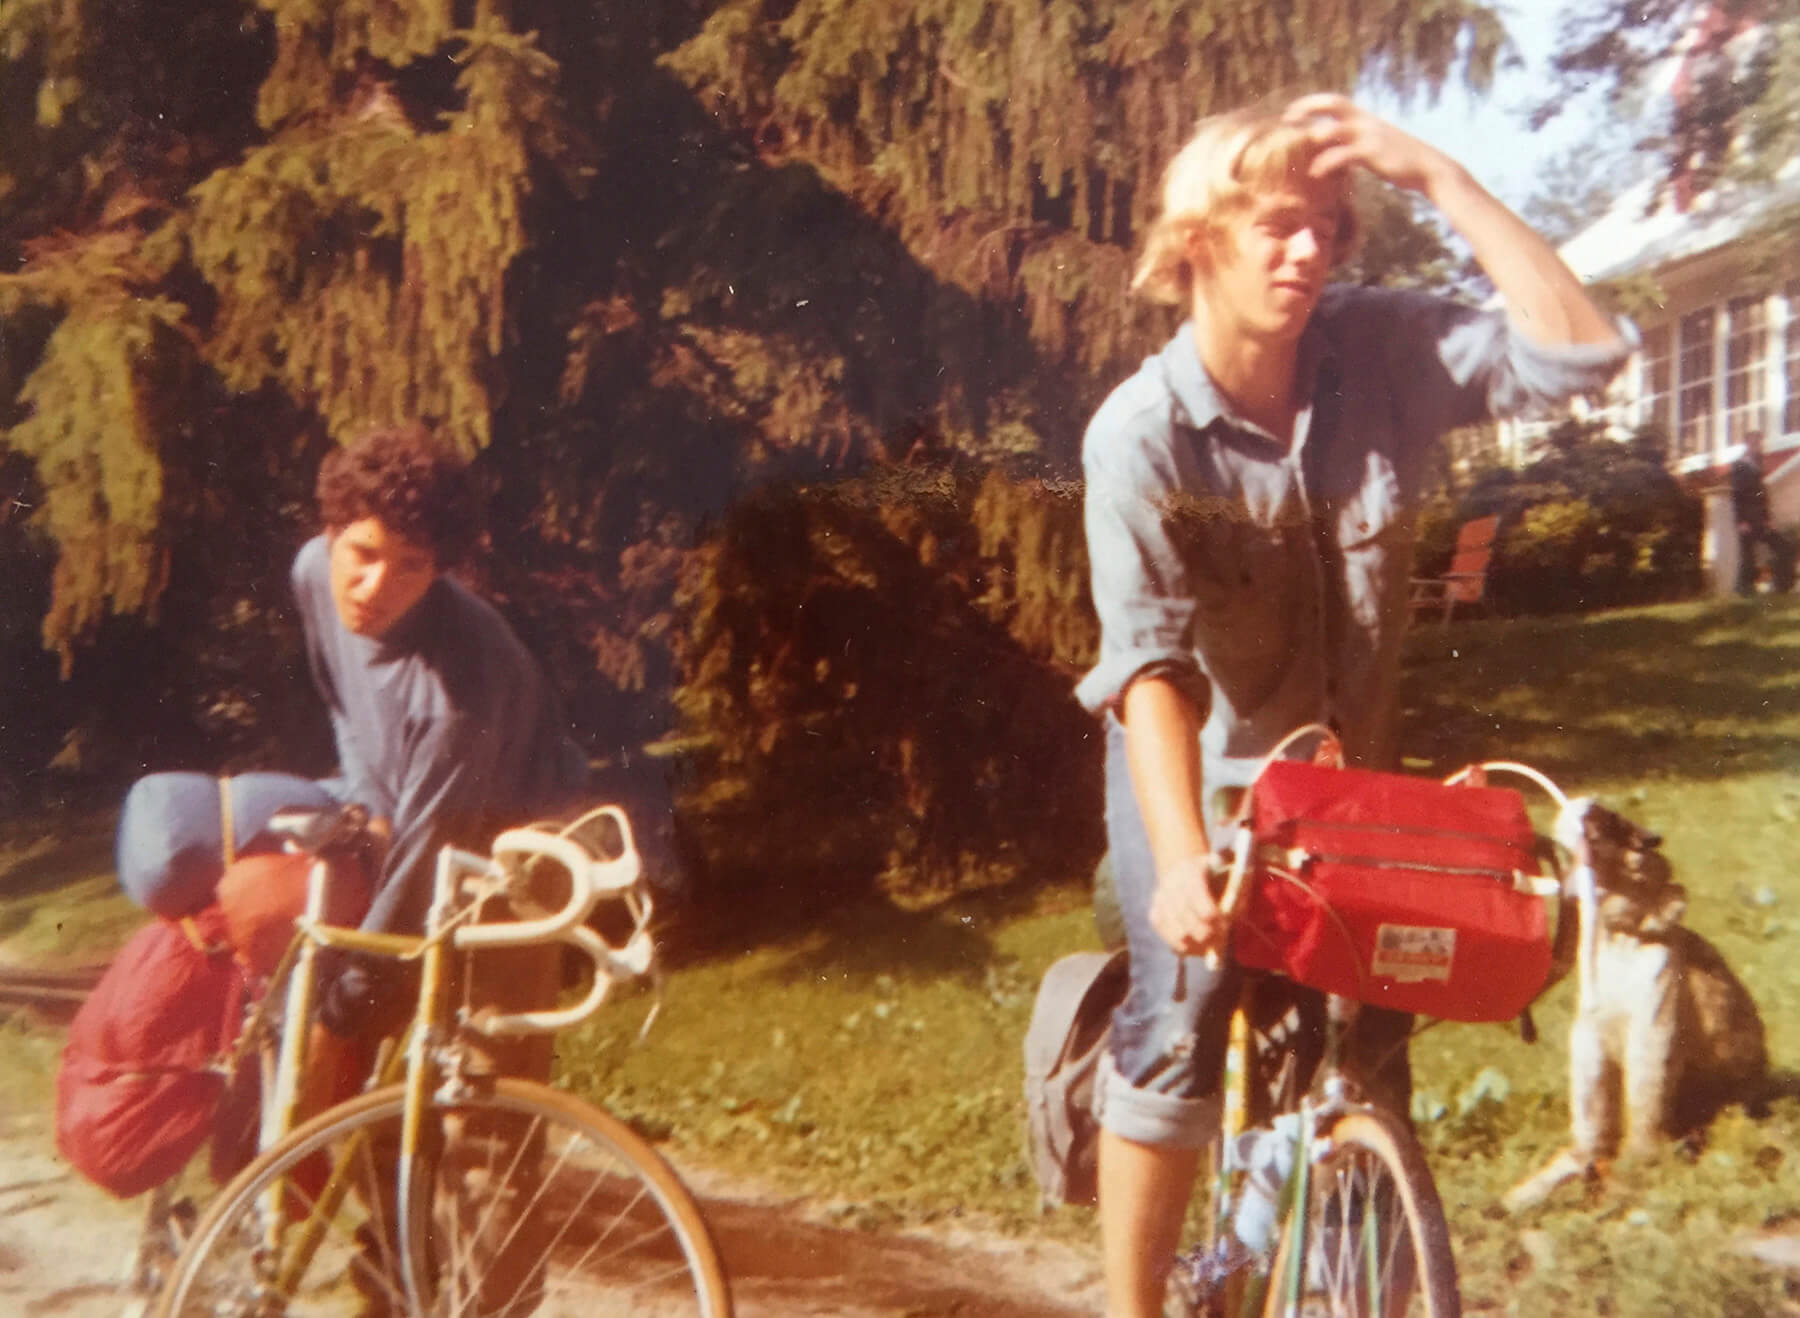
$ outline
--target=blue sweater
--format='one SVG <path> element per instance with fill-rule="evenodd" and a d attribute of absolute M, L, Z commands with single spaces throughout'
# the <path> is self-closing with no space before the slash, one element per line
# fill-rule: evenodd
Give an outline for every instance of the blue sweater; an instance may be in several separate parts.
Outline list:
<path fill-rule="evenodd" d="M 392 839 L 364 929 L 419 933 L 429 905 L 437 852 L 447 841 L 484 851 L 494 832 L 557 812 L 575 803 L 586 781 L 586 759 L 569 735 L 558 701 L 536 663 L 498 612 L 458 583 L 441 576 L 406 616 L 380 639 L 356 635 L 341 625 L 330 595 L 328 543 L 321 535 L 301 547 L 290 575 L 299 608 L 311 674 L 329 712 L 339 757 L 339 778 L 325 785 L 344 800 L 360 803 L 392 823 Z"/>

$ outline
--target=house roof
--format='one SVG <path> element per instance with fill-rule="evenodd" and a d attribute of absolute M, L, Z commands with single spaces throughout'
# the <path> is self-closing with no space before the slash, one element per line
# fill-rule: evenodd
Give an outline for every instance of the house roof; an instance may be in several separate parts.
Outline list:
<path fill-rule="evenodd" d="M 1605 215 L 1562 246 L 1559 254 L 1585 283 L 1615 278 L 1698 256 L 1744 238 L 1769 225 L 1800 204 L 1800 161 L 1790 161 L 1770 183 L 1726 182 L 1697 197 L 1687 211 L 1678 211 L 1667 195 L 1658 198 L 1659 177 L 1648 179 L 1624 191 Z"/>
<path fill-rule="evenodd" d="M 1786 160 L 1771 181 L 1722 180 L 1698 196 L 1688 196 L 1691 189 L 1672 184 L 1660 170 L 1621 193 L 1607 213 L 1558 249 L 1566 263 L 1584 281 L 1599 281 L 1667 267 L 1703 255 L 1788 221 L 1800 206 L 1800 160 Z M 1728 75 L 1735 81 L 1769 45 L 1772 29 L 1743 6 L 1707 5 L 1657 67 L 1650 82 L 1657 115 L 1664 104 L 1686 102 L 1706 78 Z"/>

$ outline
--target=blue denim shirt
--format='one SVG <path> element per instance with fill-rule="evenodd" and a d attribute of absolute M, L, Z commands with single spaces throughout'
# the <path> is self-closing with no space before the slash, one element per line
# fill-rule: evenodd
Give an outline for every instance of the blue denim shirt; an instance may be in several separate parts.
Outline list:
<path fill-rule="evenodd" d="M 1333 285 L 1327 289 L 1300 342 L 1299 369 L 1305 403 L 1288 447 L 1233 412 L 1200 363 L 1191 322 L 1106 399 L 1091 423 L 1084 444 L 1086 534 L 1102 637 L 1099 661 L 1076 689 L 1081 702 L 1096 712 L 1113 707 L 1135 677 L 1154 669 L 1186 684 L 1206 714 L 1201 741 L 1209 803 L 1217 786 L 1243 786 L 1282 735 L 1308 721 L 1335 720 L 1353 760 L 1379 764 L 1391 760 L 1390 728 L 1419 500 L 1433 443 L 1456 426 L 1546 406 L 1606 384 L 1635 347 L 1636 333 L 1622 322 L 1623 344 L 1550 348 L 1532 342 L 1500 311 L 1483 311 L 1420 292 Z"/>

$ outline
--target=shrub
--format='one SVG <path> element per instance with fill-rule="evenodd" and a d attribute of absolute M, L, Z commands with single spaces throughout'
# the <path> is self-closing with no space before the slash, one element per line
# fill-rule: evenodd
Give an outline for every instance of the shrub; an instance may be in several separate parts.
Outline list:
<path fill-rule="evenodd" d="M 1579 611 L 1681 598 L 1696 592 L 1700 583 L 1700 542 L 1703 514 L 1699 498 L 1683 490 L 1663 464 L 1664 447 L 1655 431 L 1640 432 L 1624 443 L 1602 437 L 1597 425 L 1569 422 L 1552 435 L 1547 453 L 1522 470 L 1493 469 L 1481 474 L 1458 499 L 1433 501 L 1421 519 L 1418 561 L 1422 573 L 1441 572 L 1449 559 L 1457 528 L 1471 519 L 1498 514 L 1502 524 L 1489 574 L 1489 606 L 1507 615 Z"/>
<path fill-rule="evenodd" d="M 1070 488 L 993 472 L 902 469 L 826 486 L 770 488 L 738 501 L 688 567 L 680 596 L 678 736 L 666 745 L 680 755 L 681 813 L 692 840 L 700 896 L 719 892 L 718 909 L 736 920 L 749 903 L 771 920 L 803 924 L 834 903 L 875 890 L 911 904 L 972 887 L 1086 877 L 1099 850 L 1099 761 L 1092 720 L 1073 700 L 1073 677 L 1091 658 L 1094 626 L 1081 550 L 1079 499 Z"/>

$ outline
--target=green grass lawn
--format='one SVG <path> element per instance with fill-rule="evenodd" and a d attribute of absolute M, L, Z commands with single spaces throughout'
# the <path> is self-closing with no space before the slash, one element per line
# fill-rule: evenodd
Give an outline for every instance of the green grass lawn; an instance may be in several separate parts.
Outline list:
<path fill-rule="evenodd" d="M 0 962 L 44 966 L 74 965 L 101 960 L 147 918 L 120 890 L 114 874 L 113 845 L 114 811 L 84 810 L 43 821 L 42 828 L 29 828 L 20 820 L 0 833 Z"/>
<path fill-rule="evenodd" d="M 679 1146 L 795 1191 L 838 1199 L 876 1220 L 977 1214 L 1022 1229 L 1092 1235 L 1091 1213 L 1064 1209 L 1042 1220 L 1020 1151 L 1020 1044 L 1036 979 L 1055 956 L 1096 942 L 1084 893 L 1050 891 L 1021 911 L 983 899 L 916 914 L 872 909 L 841 912 L 807 937 L 676 975 L 647 1042 L 634 1042 L 642 1001 L 605 1015 L 562 1049 L 566 1078 Z M 1481 757 L 1525 760 L 1574 793 L 1596 794 L 1666 838 L 1665 846 L 1690 894 L 1690 923 L 1719 946 L 1759 999 L 1777 1068 L 1800 1066 L 1800 872 L 1784 860 L 1800 798 L 1800 601 L 1672 605 L 1587 618 L 1469 623 L 1419 632 L 1409 645 L 1402 737 L 1413 770 L 1441 774 Z M 1727 1113 L 1699 1153 L 1672 1150 L 1596 1189 L 1569 1186 L 1538 1210 L 1511 1219 L 1497 1199 L 1567 1139 L 1563 1043 L 1574 985 L 1563 983 L 1537 1007 L 1541 1041 L 1527 1046 L 1513 1026 L 1439 1025 L 1414 1046 L 1423 1131 L 1455 1231 L 1469 1311 L 1525 1314 L 1764 1314 L 1780 1308 L 1783 1281 L 1728 1249 L 1742 1233 L 1800 1214 L 1800 1099 L 1781 1099 L 1762 1120 Z"/>
<path fill-rule="evenodd" d="M 631 993 L 558 1042 L 560 1077 L 683 1153 L 781 1192 L 809 1196 L 867 1224 L 959 1218 L 1090 1241 L 1092 1213 L 1065 1209 L 1042 1218 L 1021 1152 L 1020 1047 L 1037 978 L 1057 955 L 1097 943 L 1085 891 L 1051 889 L 1026 895 L 991 893 L 919 912 L 870 905 L 828 914 L 811 933 L 670 973 L 648 1037 L 636 1037 L 652 997 Z M 1719 946 L 1759 1000 L 1777 1069 L 1800 1069 L 1800 869 L 1787 861 L 1800 793 L 1800 600 L 1665 606 L 1579 619 L 1473 622 L 1422 630 L 1409 644 L 1402 738 L 1412 769 L 1441 774 L 1477 758 L 1522 759 L 1660 832 L 1690 899 L 1689 922 Z M 1512 1026 L 1437 1026 L 1414 1045 L 1422 1131 L 1451 1218 L 1469 1311 L 1516 1314 L 1749 1315 L 1782 1311 L 1785 1282 L 1728 1248 L 1745 1232 L 1800 1216 L 1800 1098 L 1782 1098 L 1760 1119 L 1727 1113 L 1699 1151 L 1670 1150 L 1598 1187 L 1567 1186 L 1544 1206 L 1514 1219 L 1498 1208 L 1498 1196 L 1567 1138 L 1562 1039 L 1574 986 L 1565 982 L 1537 1007 L 1541 1042 L 1528 1047 Z M 20 893 L 0 862 L 0 953 L 24 939 L 63 956 L 70 930 L 94 942 L 116 937 L 131 914 L 102 893 L 103 850 L 75 851 L 67 887 L 45 883 L 42 853 L 29 892 Z"/>

